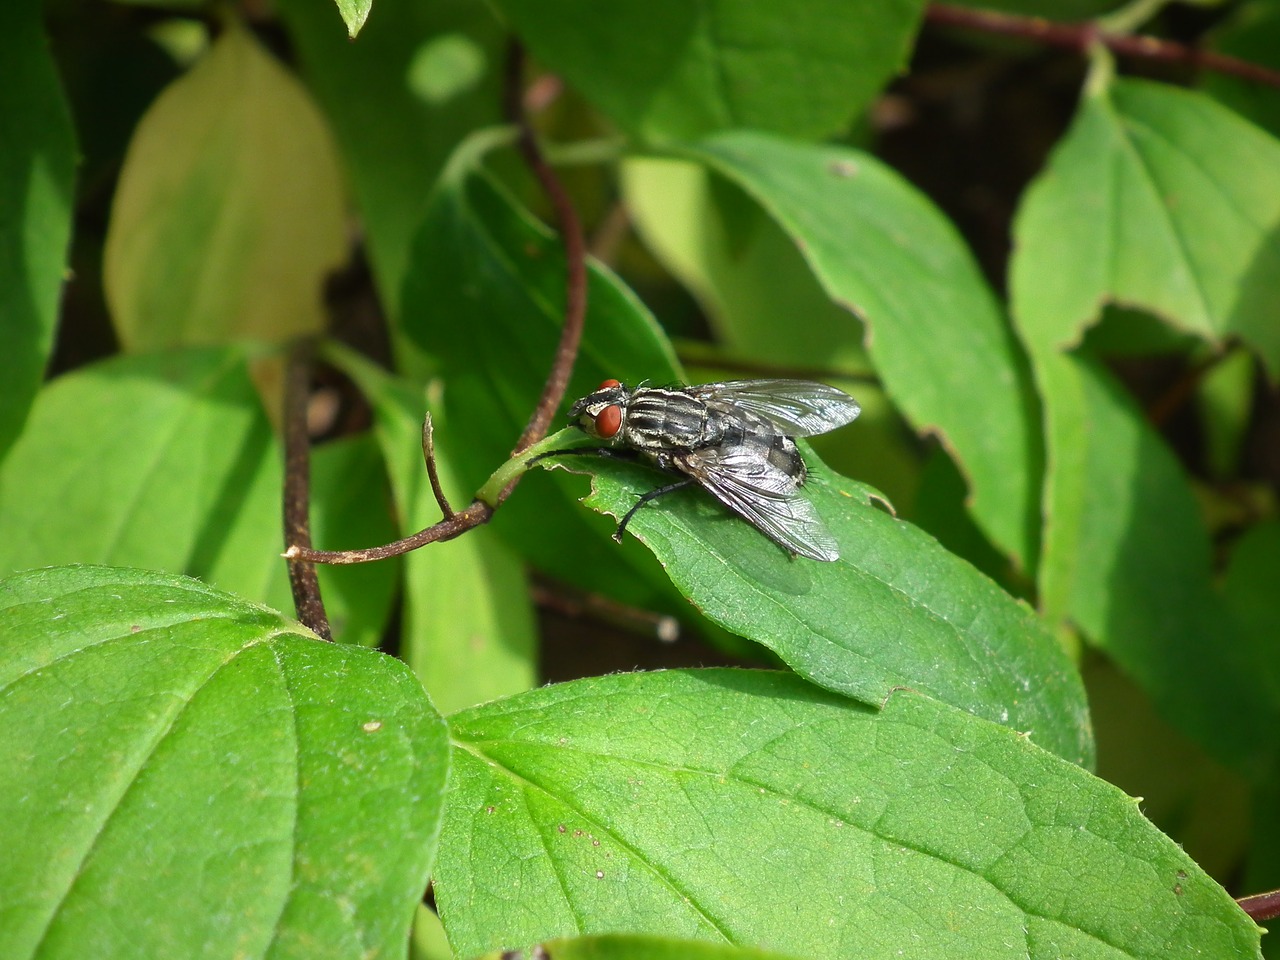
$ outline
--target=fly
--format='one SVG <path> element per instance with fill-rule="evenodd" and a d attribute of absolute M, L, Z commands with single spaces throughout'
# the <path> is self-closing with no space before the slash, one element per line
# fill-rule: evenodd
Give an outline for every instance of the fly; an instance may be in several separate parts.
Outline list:
<path fill-rule="evenodd" d="M 853 397 L 825 384 L 797 380 L 759 379 L 711 383 L 677 388 L 628 387 L 615 380 L 605 380 L 597 390 L 573 404 L 569 418 L 587 434 L 611 445 L 592 452 L 605 456 L 642 459 L 682 478 L 643 494 L 622 519 L 613 537 L 620 543 L 625 526 L 640 507 L 657 497 L 696 483 L 789 552 L 818 561 L 838 560 L 838 546 L 807 498 L 800 491 L 808 472 L 794 438 L 822 434 L 856 419 L 861 409 Z"/>

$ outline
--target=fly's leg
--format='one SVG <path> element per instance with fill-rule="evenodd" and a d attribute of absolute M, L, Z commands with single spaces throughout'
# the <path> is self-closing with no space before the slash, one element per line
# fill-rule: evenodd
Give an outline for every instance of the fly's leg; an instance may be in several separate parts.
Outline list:
<path fill-rule="evenodd" d="M 628 523 L 638 510 L 645 504 L 661 496 L 689 486 L 697 482 L 692 478 L 687 478 L 653 489 L 642 495 L 623 517 L 613 535 L 615 542 L 621 544 L 623 540 L 623 533 Z"/>
<path fill-rule="evenodd" d="M 548 451 L 537 455 L 527 460 L 526 467 L 531 467 L 540 461 L 547 458 L 564 455 L 598 456 L 608 459 L 613 459 L 634 462 L 640 457 L 638 451 L 626 448 L 616 448 L 602 447 L 598 448 L 580 447 Z"/>

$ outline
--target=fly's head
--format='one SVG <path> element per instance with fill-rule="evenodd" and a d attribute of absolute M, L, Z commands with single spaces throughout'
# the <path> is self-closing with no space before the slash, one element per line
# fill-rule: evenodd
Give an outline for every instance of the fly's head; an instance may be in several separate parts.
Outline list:
<path fill-rule="evenodd" d="M 614 440 L 621 432 L 631 394 L 629 388 L 615 380 L 610 379 L 604 381 L 594 392 L 574 403 L 570 410 L 569 416 L 572 423 L 594 438 L 609 441 Z"/>

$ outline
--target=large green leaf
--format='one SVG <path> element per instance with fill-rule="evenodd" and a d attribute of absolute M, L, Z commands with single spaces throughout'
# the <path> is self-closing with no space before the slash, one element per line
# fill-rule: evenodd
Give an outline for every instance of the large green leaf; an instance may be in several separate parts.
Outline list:
<path fill-rule="evenodd" d="M 0 582 L 0 780 L 0 837 L 7 863 L 0 875 L 0 953 L 8 958 L 110 956 L 349 957 L 401 953 L 415 905 L 422 895 L 435 848 L 448 760 L 444 725 L 410 672 L 398 661 L 358 647 L 328 644 L 278 614 L 180 577 L 103 567 L 73 567 L 27 572 Z"/>
<path fill-rule="evenodd" d="M 10 6 L 0 41 L 0 63 L 4 64 L 5 81 L 0 86 L 0 218 L 0 354 L 4 359 L 4 384 L 0 392 L 0 458 L 21 430 L 40 383 L 52 347 L 71 226 L 73 185 L 76 151 L 71 121 L 48 50 L 42 27 L 41 4 L 27 0 Z"/>
<path fill-rule="evenodd" d="M 1102 69 L 1095 72 L 1078 119 L 1025 199 L 1016 224 L 1017 249 L 1010 273 L 1014 316 L 1031 353 L 1045 412 L 1047 463 L 1044 509 L 1046 528 L 1040 578 L 1042 603 L 1051 618 L 1073 620 L 1143 685 L 1166 716 L 1224 759 L 1258 772 L 1271 762 L 1278 719 L 1238 641 L 1235 625 L 1210 584 L 1210 543 L 1187 477 L 1140 412 L 1087 354 L 1064 355 L 1099 316 L 1104 299 L 1137 305 L 1207 337 L 1240 333 L 1267 355 L 1280 341 L 1267 291 L 1280 267 L 1280 145 L 1202 96 L 1132 81 L 1111 81 Z"/>
<path fill-rule="evenodd" d="M 278 341 L 323 328 L 322 287 L 326 275 L 344 261 L 347 247 L 341 174 L 331 136 L 303 87 L 242 28 L 233 25 L 190 72 L 172 84 L 147 111 L 130 145 L 115 197 L 104 257 L 104 283 L 117 332 L 126 348 L 137 350 L 191 343 L 219 343 L 239 337 Z"/>
<path fill-rule="evenodd" d="M 803 137 L 821 137 L 843 128 L 905 63 L 923 5 L 919 0 L 808 0 L 800 6 L 757 0 L 698 4 L 677 0 L 618 0 L 603 7 L 588 0 L 499 0 L 498 6 L 540 62 L 559 73 L 621 127 L 647 140 L 685 139 L 728 128 L 758 128 Z"/>
<path fill-rule="evenodd" d="M 559 936 L 624 931 L 760 946 L 813 958 L 982 958 L 1258 957 L 1259 931 L 1220 887 L 1142 817 L 1134 800 L 1008 729 L 901 690 L 879 712 L 824 693 L 789 674 L 717 670 L 620 675 L 554 686 L 455 715 L 450 720 L 455 762 L 435 880 L 438 905 L 455 950 L 462 955 Z"/>
<path fill-rule="evenodd" d="M 752 133 L 731 133 L 707 139 L 688 151 L 753 194 L 793 238 L 831 298 L 865 321 L 867 348 L 887 390 L 918 430 L 936 433 L 969 478 L 975 518 L 990 538 L 1026 565 L 1034 558 L 1038 519 L 1034 505 L 1040 469 L 1031 384 L 1025 361 L 992 293 L 966 246 L 944 216 L 896 173 L 867 154 L 840 147 L 812 147 Z"/>
<path fill-rule="evenodd" d="M 462 490 L 473 491 L 507 458 L 535 407 L 558 342 L 563 312 L 565 274 L 559 242 L 526 216 L 484 176 L 468 176 L 461 161 L 438 188 L 415 246 L 404 302 L 404 328 L 409 337 L 439 358 L 445 372 L 444 407 L 449 428 L 435 438 L 456 470 Z M 612 595 L 639 606 L 670 605 L 669 584 L 642 549 L 617 550 L 607 539 L 607 524 L 593 522 L 572 500 L 586 491 L 580 480 L 530 476 L 498 513 L 492 525 L 538 567 L 585 589 Z M 604 379 L 679 381 L 672 352 L 650 315 L 623 285 L 601 267 L 590 270 L 586 332 L 566 401 L 590 392 Z"/>
<path fill-rule="evenodd" d="M 231 349 L 196 349 L 180 353 L 117 357 L 56 379 L 40 395 L 27 430 L 0 471 L 0 574 L 32 566 L 79 562 L 143 566 L 199 576 L 248 598 L 283 608 L 291 604 L 281 531 L 282 457 L 248 374 L 244 352 Z M 314 538 L 319 544 L 384 542 L 393 536 L 385 478 L 369 444 L 343 442 L 318 449 L 313 467 Z M 335 635 L 341 640 L 377 644 L 388 616 L 395 583 L 395 564 L 319 569 Z"/>
<path fill-rule="evenodd" d="M 673 494 L 636 514 L 628 528 L 651 548 L 678 588 L 712 621 L 773 649 L 791 668 L 817 683 L 871 705 L 879 705 L 895 688 L 908 687 L 1031 735 L 1036 743 L 1074 762 L 1092 764 L 1093 750 L 1084 693 L 1077 671 L 1055 639 L 1029 609 L 913 525 L 890 516 L 874 502 L 874 490 L 833 474 L 810 452 L 811 478 L 804 489 L 840 545 L 841 559 L 831 564 L 792 557 L 698 489 Z M 656 485 L 653 472 L 638 466 L 609 463 L 600 468 L 589 504 L 616 517 L 621 517 L 641 493 Z"/>
<path fill-rule="evenodd" d="M 1280 276 L 1280 142 L 1204 95 L 1144 81 L 1108 80 L 1096 72 L 1073 126 L 1053 156 L 1048 173 L 1038 181 L 1018 219 L 1018 247 L 1011 279 L 1019 325 L 1031 346 L 1067 347 L 1078 343 L 1083 329 L 1095 320 L 1104 299 L 1139 306 L 1209 339 L 1239 335 L 1258 351 L 1273 373 L 1280 373 L 1280 330 L 1275 305 L 1276 276 Z"/>
<path fill-rule="evenodd" d="M 409 259 L 411 240 L 426 211 L 430 190 L 447 157 L 467 131 L 501 121 L 500 68 L 505 34 L 488 8 L 470 0 L 380 0 L 356 43 L 349 42 L 337 26 L 328 5 L 310 0 L 280 0 L 278 5 L 306 71 L 307 78 L 335 130 L 365 232 L 369 256 L 383 305 L 393 318 L 399 316 L 402 286 Z M 431 83 L 432 97 L 415 94 L 412 78 L 421 74 L 424 63 L 443 76 Z M 478 77 L 473 69 L 461 76 L 454 63 L 461 57 L 482 68 Z"/>
<path fill-rule="evenodd" d="M 247 374 L 243 352 L 230 349 L 204 350 L 120 357 L 57 378 L 41 393 L 27 429 L 0 472 L 0 572 L 40 565 L 92 562 L 184 571 L 198 548 L 212 556 L 247 497 L 252 478 L 271 445 L 270 429 Z"/>
<path fill-rule="evenodd" d="M 449 712 L 536 686 L 536 632 L 528 585 L 518 560 L 490 529 L 479 528 L 455 539 L 416 550 L 405 558 L 404 618 L 400 653 L 426 687 L 438 708 Z M 391 376 L 348 350 L 330 352 L 373 404 L 376 434 L 389 468 L 405 536 L 441 519 L 441 512 L 430 486 L 421 451 L 422 419 L 427 409 L 424 391 Z M 467 492 L 456 482 L 450 463 L 437 448 L 436 461 L 443 488 L 456 510 L 467 502 Z M 436 423 L 437 428 L 447 433 L 447 424 Z"/>

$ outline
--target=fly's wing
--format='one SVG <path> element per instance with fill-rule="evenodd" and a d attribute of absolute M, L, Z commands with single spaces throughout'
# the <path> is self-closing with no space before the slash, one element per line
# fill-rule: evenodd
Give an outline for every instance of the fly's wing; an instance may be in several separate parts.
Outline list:
<path fill-rule="evenodd" d="M 800 492 L 796 479 L 773 464 L 756 448 L 749 446 L 699 448 L 679 457 L 681 468 L 724 504 L 781 546 L 801 556 L 820 561 L 836 561 L 839 557 L 838 546 L 810 503 Z"/>
<path fill-rule="evenodd" d="M 810 381 L 781 379 L 756 379 L 703 384 L 686 388 L 689 393 L 726 412 L 743 410 L 762 418 L 776 427 L 783 436 L 806 437 L 824 433 L 850 422 L 860 414 L 860 406 L 852 397 L 829 385 Z"/>

